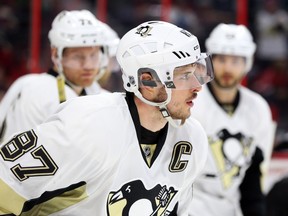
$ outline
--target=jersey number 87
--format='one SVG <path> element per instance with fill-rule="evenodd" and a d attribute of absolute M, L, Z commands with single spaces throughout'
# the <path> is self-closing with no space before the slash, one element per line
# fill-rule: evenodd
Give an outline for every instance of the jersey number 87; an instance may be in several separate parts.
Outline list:
<path fill-rule="evenodd" d="M 17 160 L 27 153 L 30 153 L 35 160 L 41 160 L 42 166 L 38 166 L 22 167 L 19 163 L 12 167 L 11 170 L 16 177 L 22 182 L 30 177 L 37 176 L 43 176 L 54 175 L 58 169 L 58 167 L 46 150 L 43 145 L 37 146 L 37 136 L 33 130 L 31 130 L 19 134 L 13 137 L 12 139 L 2 146 L 1 145 L 0 153 L 3 159 L 8 162 L 13 162 Z"/>

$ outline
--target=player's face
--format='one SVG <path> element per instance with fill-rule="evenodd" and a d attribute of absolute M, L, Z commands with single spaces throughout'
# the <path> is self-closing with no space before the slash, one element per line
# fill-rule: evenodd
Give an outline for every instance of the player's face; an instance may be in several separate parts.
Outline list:
<path fill-rule="evenodd" d="M 214 55 L 213 58 L 214 73 L 215 73 L 214 81 L 219 87 L 228 89 L 229 88 L 233 88 L 237 86 L 241 81 L 245 72 L 245 68 L 246 64 L 245 59 L 246 58 L 238 56 L 220 55 Z"/>
<path fill-rule="evenodd" d="M 190 110 L 193 106 L 194 105 L 193 100 L 197 97 L 197 93 L 203 88 L 199 82 L 196 77 L 192 76 L 191 77 L 190 79 L 194 79 L 192 82 L 194 83 L 192 88 L 189 89 L 177 90 L 178 89 L 172 90 L 172 95 L 170 103 L 167 106 L 168 109 L 172 118 L 174 119 L 178 119 L 185 120 L 191 115 L 191 110 Z M 189 66 L 184 66 L 177 69 L 179 73 L 186 73 L 187 71 L 191 71 L 193 66 L 191 65 L 187 65 Z"/>
<path fill-rule="evenodd" d="M 62 63 L 65 76 L 69 81 L 78 86 L 86 87 L 91 85 L 94 81 L 97 74 L 98 74 L 102 53 L 100 47 L 77 47 L 73 48 L 66 48 L 63 53 Z"/>

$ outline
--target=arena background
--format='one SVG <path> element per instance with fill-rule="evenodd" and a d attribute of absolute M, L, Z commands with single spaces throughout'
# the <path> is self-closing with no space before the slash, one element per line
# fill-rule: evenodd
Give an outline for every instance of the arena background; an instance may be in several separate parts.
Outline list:
<path fill-rule="evenodd" d="M 0 100 L 14 80 L 27 73 L 39 73 L 46 72 L 51 65 L 50 52 L 50 47 L 47 35 L 54 17 L 62 10 L 87 9 L 94 13 L 98 19 L 108 24 L 122 37 L 128 30 L 144 21 L 153 20 L 162 20 L 174 23 L 190 31 L 198 37 L 202 50 L 205 51 L 204 42 L 211 30 L 219 23 L 234 23 L 246 25 L 251 31 L 258 46 L 255 58 L 255 64 L 244 80 L 243 84 L 261 94 L 268 102 L 272 111 L 274 119 L 277 125 L 271 170 L 271 176 L 268 184 L 270 185 L 280 177 L 288 173 L 287 163 L 288 135 L 288 68 L 287 63 L 288 57 L 287 53 L 278 56 L 272 55 L 265 59 L 260 56 L 258 41 L 262 33 L 258 27 L 257 18 L 261 12 L 274 8 L 275 13 L 281 12 L 287 19 L 283 24 L 277 24 L 273 30 L 273 34 L 281 34 L 285 39 L 283 46 L 288 50 L 288 1 L 284 0 L 180 0 L 0 0 Z M 112 91 L 122 91 L 122 83 L 119 68 L 115 66 L 110 83 L 105 87 Z"/>

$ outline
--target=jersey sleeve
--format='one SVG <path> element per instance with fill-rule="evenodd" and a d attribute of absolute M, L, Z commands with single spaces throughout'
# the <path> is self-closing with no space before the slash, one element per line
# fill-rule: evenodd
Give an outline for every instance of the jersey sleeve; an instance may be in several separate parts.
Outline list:
<path fill-rule="evenodd" d="M 73 102 L 76 106 L 69 106 L 70 101 L 61 105 L 56 113 L 49 118 L 46 122 L 37 126 L 33 129 L 18 134 L 12 137 L 1 146 L 0 153 L 0 215 L 12 213 L 18 215 L 23 211 L 29 211 L 35 202 L 41 203 L 46 202 L 64 193 L 69 191 L 68 195 L 58 198 L 63 204 L 61 208 L 65 208 L 69 200 L 71 205 L 84 199 L 89 195 L 85 184 L 91 179 L 97 179 L 96 176 L 100 174 L 105 167 L 101 166 L 101 162 L 105 159 L 109 146 L 97 145 L 97 143 L 104 143 L 107 138 L 107 134 L 99 133 L 100 127 L 113 129 L 109 123 L 105 124 L 104 120 L 106 115 L 101 113 L 106 111 L 104 109 L 100 110 L 97 119 L 93 119 L 93 112 L 97 112 L 97 110 L 93 110 L 93 106 L 88 106 L 85 110 Z M 93 122 L 92 126 L 89 122 Z"/>
<path fill-rule="evenodd" d="M 265 177 L 267 174 L 271 158 L 271 154 L 273 149 L 275 134 L 276 127 L 276 123 L 272 120 L 272 116 L 271 111 L 267 102 L 262 98 L 260 98 L 259 103 L 257 120 L 254 122 L 257 122 L 257 126 L 255 127 L 256 133 L 256 138 L 255 142 L 261 151 L 263 151 L 263 155 L 264 159 L 261 165 L 261 171 Z"/>
<path fill-rule="evenodd" d="M 41 84 L 42 79 L 36 75 L 27 75 L 20 78 L 14 82 L 1 102 L 0 108 L 1 114 L 0 121 L 0 125 L 2 125 L 2 141 L 11 135 L 19 131 L 27 130 L 38 124 L 42 123 L 51 111 L 50 110 L 49 101 L 53 100 L 51 93 L 51 89 L 46 87 L 40 88 L 36 87 Z"/>
<path fill-rule="evenodd" d="M 19 79 L 14 82 L 10 87 L 0 102 L 0 143 L 3 138 L 6 130 L 6 121 L 7 115 L 9 111 L 13 105 L 14 101 L 16 100 L 18 96 L 21 91 L 22 87 L 22 82 L 20 77 Z"/>
<path fill-rule="evenodd" d="M 252 158 L 252 161 L 250 166 L 246 171 L 245 176 L 239 188 L 240 190 L 241 196 L 240 203 L 243 214 L 249 216 L 264 216 L 265 214 L 265 200 L 263 192 L 261 188 L 261 172 L 260 165 L 264 158 L 262 152 L 259 148 L 256 148 L 256 150 Z"/>

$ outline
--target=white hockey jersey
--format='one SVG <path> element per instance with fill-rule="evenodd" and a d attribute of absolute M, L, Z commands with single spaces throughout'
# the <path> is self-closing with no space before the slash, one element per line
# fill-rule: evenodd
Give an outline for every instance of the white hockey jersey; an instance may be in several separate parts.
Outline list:
<path fill-rule="evenodd" d="M 203 167 L 207 158 L 208 144 L 207 136 L 198 121 L 189 118 L 181 128 L 175 128 L 168 125 L 167 134 L 162 149 L 153 163 L 149 165 L 141 152 L 142 148 L 139 144 L 135 127 L 124 96 L 120 93 L 112 93 L 78 97 L 61 104 L 57 112 L 40 125 L 29 131 L 17 135 L 1 147 L 0 154 L 0 215 L 11 213 L 18 215 L 23 211 L 28 215 L 104 216 L 161 215 L 168 215 L 172 212 L 177 212 L 177 216 L 187 216 L 188 206 L 192 199 L 192 183 Z M 148 145 L 144 152 L 149 152 Z"/>
<path fill-rule="evenodd" d="M 242 215 L 239 202 L 240 198 L 239 187 L 244 177 L 246 171 L 250 165 L 251 159 L 255 152 L 256 146 L 262 150 L 265 162 L 269 161 L 270 156 L 273 145 L 274 131 L 270 109 L 266 101 L 259 95 L 244 87 L 240 87 L 240 98 L 239 103 L 233 115 L 228 115 L 216 101 L 210 92 L 207 86 L 203 86 L 202 91 L 198 94 L 192 114 L 192 116 L 199 120 L 208 135 L 210 149 L 209 150 L 207 163 L 200 178 L 195 183 L 193 189 L 193 200 L 191 206 L 191 215 L 196 216 L 234 216 Z"/>
<path fill-rule="evenodd" d="M 3 140 L 12 134 L 18 131 L 28 130 L 36 125 L 41 123 L 51 114 L 56 111 L 56 110 L 59 105 L 59 100 L 57 82 L 56 77 L 46 73 L 40 74 L 31 74 L 25 75 L 16 80 L 11 86 L 0 103 L 0 141 Z M 107 91 L 101 88 L 98 83 L 94 82 L 91 86 L 85 89 L 87 94 L 97 94 Z M 79 96 L 67 85 L 65 85 L 65 91 L 67 100 Z"/>

